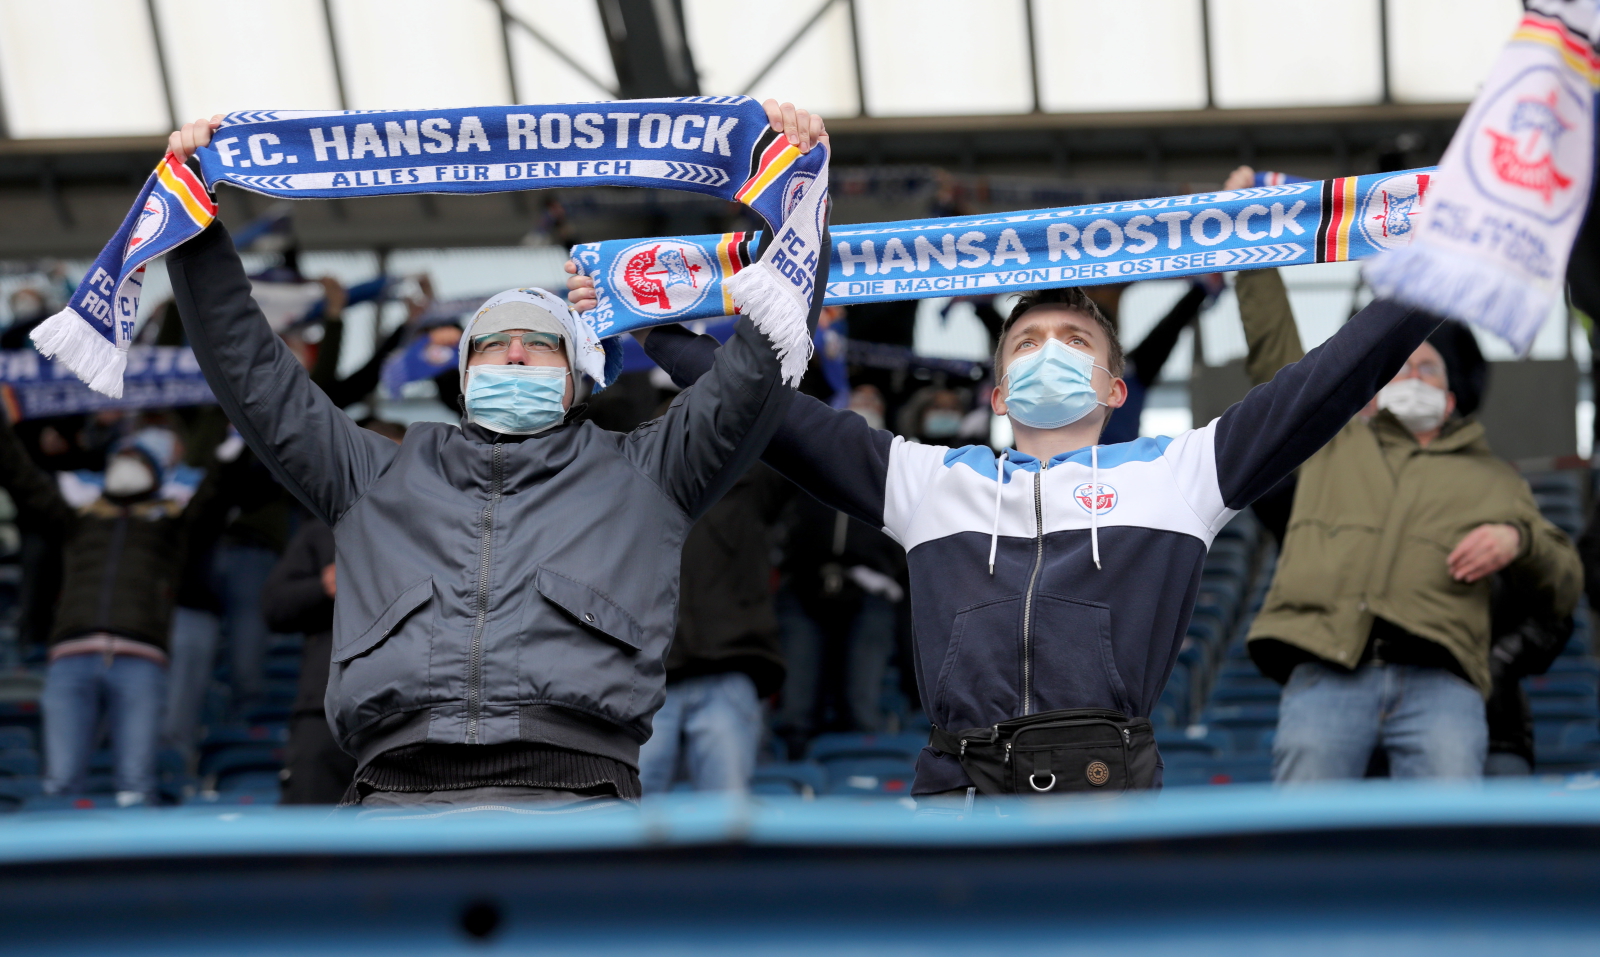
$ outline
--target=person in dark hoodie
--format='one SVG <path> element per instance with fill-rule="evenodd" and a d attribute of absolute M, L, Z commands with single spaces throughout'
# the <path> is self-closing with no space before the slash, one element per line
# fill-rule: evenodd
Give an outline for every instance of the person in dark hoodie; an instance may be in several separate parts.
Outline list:
<path fill-rule="evenodd" d="M 356 761 L 340 748 L 329 727 L 324 703 L 329 679 L 337 575 L 333 530 L 321 522 L 306 522 L 292 538 L 263 586 L 261 601 L 265 622 L 273 632 L 303 634 L 303 641 L 297 694 L 290 720 L 281 800 L 283 804 L 338 804 L 354 778 Z M 394 423 L 375 420 L 363 423 L 366 428 L 401 442 L 406 429 Z"/>
<path fill-rule="evenodd" d="M 1174 665 L 1194 605 L 1207 548 L 1221 526 L 1318 450 L 1378 391 L 1440 320 L 1434 316 L 1382 299 L 1367 307 L 1328 342 L 1207 424 L 1172 438 L 1145 438 L 1102 448 L 1098 439 L 1110 411 L 1126 401 L 1122 349 L 1111 324 L 1081 289 L 1027 292 L 1013 306 L 1001 335 L 991 409 L 1010 418 L 1018 447 L 1002 451 L 913 444 L 867 425 L 861 417 L 797 395 L 763 459 L 814 497 L 890 534 L 907 550 L 918 687 L 934 728 L 917 764 L 912 794 L 935 804 L 965 802 L 980 785 L 986 793 L 1040 793 L 1159 785 L 1159 758 L 1148 720 Z M 694 383 L 717 355 L 717 342 L 679 327 L 660 327 L 646 340 L 646 352 L 681 385 Z M 1009 750 L 1019 726 L 1037 723 L 1066 721 L 1017 757 Z M 581 309 L 595 301 L 590 282 L 569 278 L 569 298 Z"/>
<path fill-rule="evenodd" d="M 358 760 L 347 802 L 365 807 L 482 806 L 515 802 L 554 805 L 639 796 L 638 754 L 664 697 L 664 662 L 672 636 L 681 548 L 689 529 L 760 453 L 793 392 L 784 385 L 776 341 L 808 334 L 791 315 L 746 313 L 706 380 L 679 395 L 664 415 L 625 435 L 581 421 L 581 373 L 599 374 L 604 353 L 588 327 L 556 296 L 538 289 L 511 289 L 484 304 L 463 330 L 459 363 L 465 407 L 461 426 L 417 422 L 399 446 L 356 425 L 316 387 L 261 314 L 228 233 L 219 221 L 167 257 L 173 292 L 200 366 L 228 418 L 280 481 L 335 533 L 338 574 L 327 710 L 342 747 Z M 806 152 L 822 134 L 821 121 L 791 107 L 773 124 Z M 168 146 L 182 162 L 208 142 L 221 116 L 173 132 Z"/>
<path fill-rule="evenodd" d="M 52 475 L 37 467 L 27 456 L 8 424 L 0 424 L 0 484 L 12 496 L 20 513 L 59 536 L 64 562 L 62 590 L 49 643 L 49 661 L 41 702 L 44 737 L 46 795 L 81 792 L 102 721 L 110 732 L 118 804 L 125 806 L 157 800 L 156 760 L 167 676 L 169 623 L 188 527 L 205 509 L 215 483 L 205 481 L 185 505 L 162 495 L 166 471 L 177 462 L 177 438 L 167 429 L 145 428 L 112 446 L 104 476 L 104 494 L 79 509 L 68 504 Z"/>

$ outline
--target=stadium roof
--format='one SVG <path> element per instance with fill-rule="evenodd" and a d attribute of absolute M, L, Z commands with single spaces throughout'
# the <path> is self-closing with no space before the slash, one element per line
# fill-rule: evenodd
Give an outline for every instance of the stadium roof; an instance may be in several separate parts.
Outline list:
<path fill-rule="evenodd" d="M 985 116 L 1445 103 L 1469 101 L 1519 14 L 1514 0 L 996 0 L 631 0 L 649 3 L 660 25 L 667 68 L 700 93 L 783 96 L 832 117 Z M 162 133 L 184 119 L 245 108 L 413 108 L 614 98 L 620 90 L 614 56 L 627 49 L 622 13 L 604 18 L 601 6 L 624 7 L 630 0 L 50 0 L 0 0 L 0 135 L 11 139 L 144 136 Z"/>

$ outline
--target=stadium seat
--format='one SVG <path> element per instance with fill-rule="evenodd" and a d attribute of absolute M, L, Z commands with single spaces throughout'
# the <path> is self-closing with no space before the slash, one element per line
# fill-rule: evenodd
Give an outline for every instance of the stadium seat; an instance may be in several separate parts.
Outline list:
<path fill-rule="evenodd" d="M 279 804 L 281 799 L 281 790 L 275 787 L 251 790 L 238 790 L 226 792 L 203 792 L 183 801 L 185 807 L 205 806 L 226 807 L 253 806 L 271 807 Z"/>
<path fill-rule="evenodd" d="M 809 762 L 786 763 L 762 765 L 756 768 L 751 780 L 751 793 L 759 795 L 814 797 L 825 790 L 827 777 L 821 765 Z"/>
<path fill-rule="evenodd" d="M 0 753 L 0 774 L 12 777 L 37 777 L 40 773 L 40 758 L 37 752 L 32 750 L 11 750 Z"/>
<path fill-rule="evenodd" d="M 826 765 L 837 760 L 888 758 L 914 762 L 917 754 L 928 744 L 928 734 L 910 732 L 895 735 L 862 733 L 832 733 L 820 735 L 811 741 L 807 753 L 808 760 Z"/>
<path fill-rule="evenodd" d="M 826 767 L 827 778 L 826 793 L 833 795 L 880 795 L 894 797 L 909 797 L 915 768 L 909 762 L 887 758 L 860 758 L 831 761 Z"/>
<path fill-rule="evenodd" d="M 207 790 L 223 790 L 219 785 L 226 783 L 239 775 L 255 772 L 268 772 L 274 781 L 283 764 L 283 748 L 252 746 L 236 746 L 215 753 L 202 761 L 201 774 L 210 784 Z"/>
<path fill-rule="evenodd" d="M 37 736 L 31 727 L 19 725 L 0 726 L 0 751 L 29 751 L 37 749 Z"/>

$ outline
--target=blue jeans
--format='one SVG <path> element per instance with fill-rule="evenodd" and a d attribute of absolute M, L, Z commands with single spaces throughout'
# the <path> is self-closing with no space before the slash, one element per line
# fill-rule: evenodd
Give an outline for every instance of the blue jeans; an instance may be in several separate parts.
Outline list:
<path fill-rule="evenodd" d="M 863 594 L 859 610 L 849 623 L 845 641 L 845 695 L 851 724 L 861 732 L 882 732 L 886 722 L 880 706 L 884 676 L 895 647 L 896 606 L 878 595 Z M 782 647 L 787 670 L 778 717 L 778 727 L 808 735 L 815 730 L 827 638 L 823 626 L 805 612 L 799 601 L 786 590 L 780 592 L 776 601 Z"/>
<path fill-rule="evenodd" d="M 154 801 L 157 795 L 157 750 L 166 690 L 167 668 L 148 659 L 127 655 L 78 654 L 59 658 L 48 666 L 41 700 L 46 770 L 43 789 L 46 794 L 81 794 L 103 717 L 109 730 L 114 762 L 114 785 L 121 801 Z"/>
<path fill-rule="evenodd" d="M 643 795 L 650 796 L 670 792 L 681 762 L 686 768 L 688 779 L 697 791 L 745 791 L 753 772 L 763 726 L 762 707 L 752 680 L 740 671 L 689 678 L 667 685 L 665 705 L 655 714 L 653 736 L 640 748 L 640 775 Z"/>
<path fill-rule="evenodd" d="M 169 642 L 170 668 L 169 687 L 162 734 L 165 744 L 189 755 L 194 748 L 206 694 L 213 677 L 215 652 L 220 626 L 217 616 L 208 611 L 179 606 L 174 608 Z"/>
<path fill-rule="evenodd" d="M 276 564 L 279 555 L 267 548 L 224 541 L 217 546 L 214 561 L 215 589 L 223 604 L 221 628 L 230 648 L 230 678 L 233 693 L 232 706 L 235 717 L 241 717 L 265 701 L 265 657 L 272 638 L 262 615 L 261 596 L 266 580 Z"/>
<path fill-rule="evenodd" d="M 1317 662 L 1298 664 L 1283 691 L 1273 753 L 1274 781 L 1281 784 L 1362 778 L 1373 750 L 1381 745 L 1388 754 L 1391 777 L 1477 779 L 1483 775 L 1488 739 L 1484 700 L 1476 687 L 1444 669 L 1391 664 L 1367 665 L 1350 674 Z"/>

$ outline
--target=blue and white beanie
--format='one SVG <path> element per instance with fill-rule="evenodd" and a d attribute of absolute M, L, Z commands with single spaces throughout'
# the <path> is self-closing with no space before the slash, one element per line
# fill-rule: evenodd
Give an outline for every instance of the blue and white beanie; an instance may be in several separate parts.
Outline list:
<path fill-rule="evenodd" d="M 464 391 L 471 338 L 476 335 L 515 329 L 550 332 L 562 335 L 567 351 L 569 368 L 586 375 L 596 383 L 597 390 L 607 387 L 621 371 L 623 356 L 620 342 L 614 337 L 602 340 L 596 335 L 589 320 L 574 311 L 563 298 L 541 288 L 528 287 L 503 291 L 482 304 L 466 324 L 458 350 L 458 366 Z"/>

